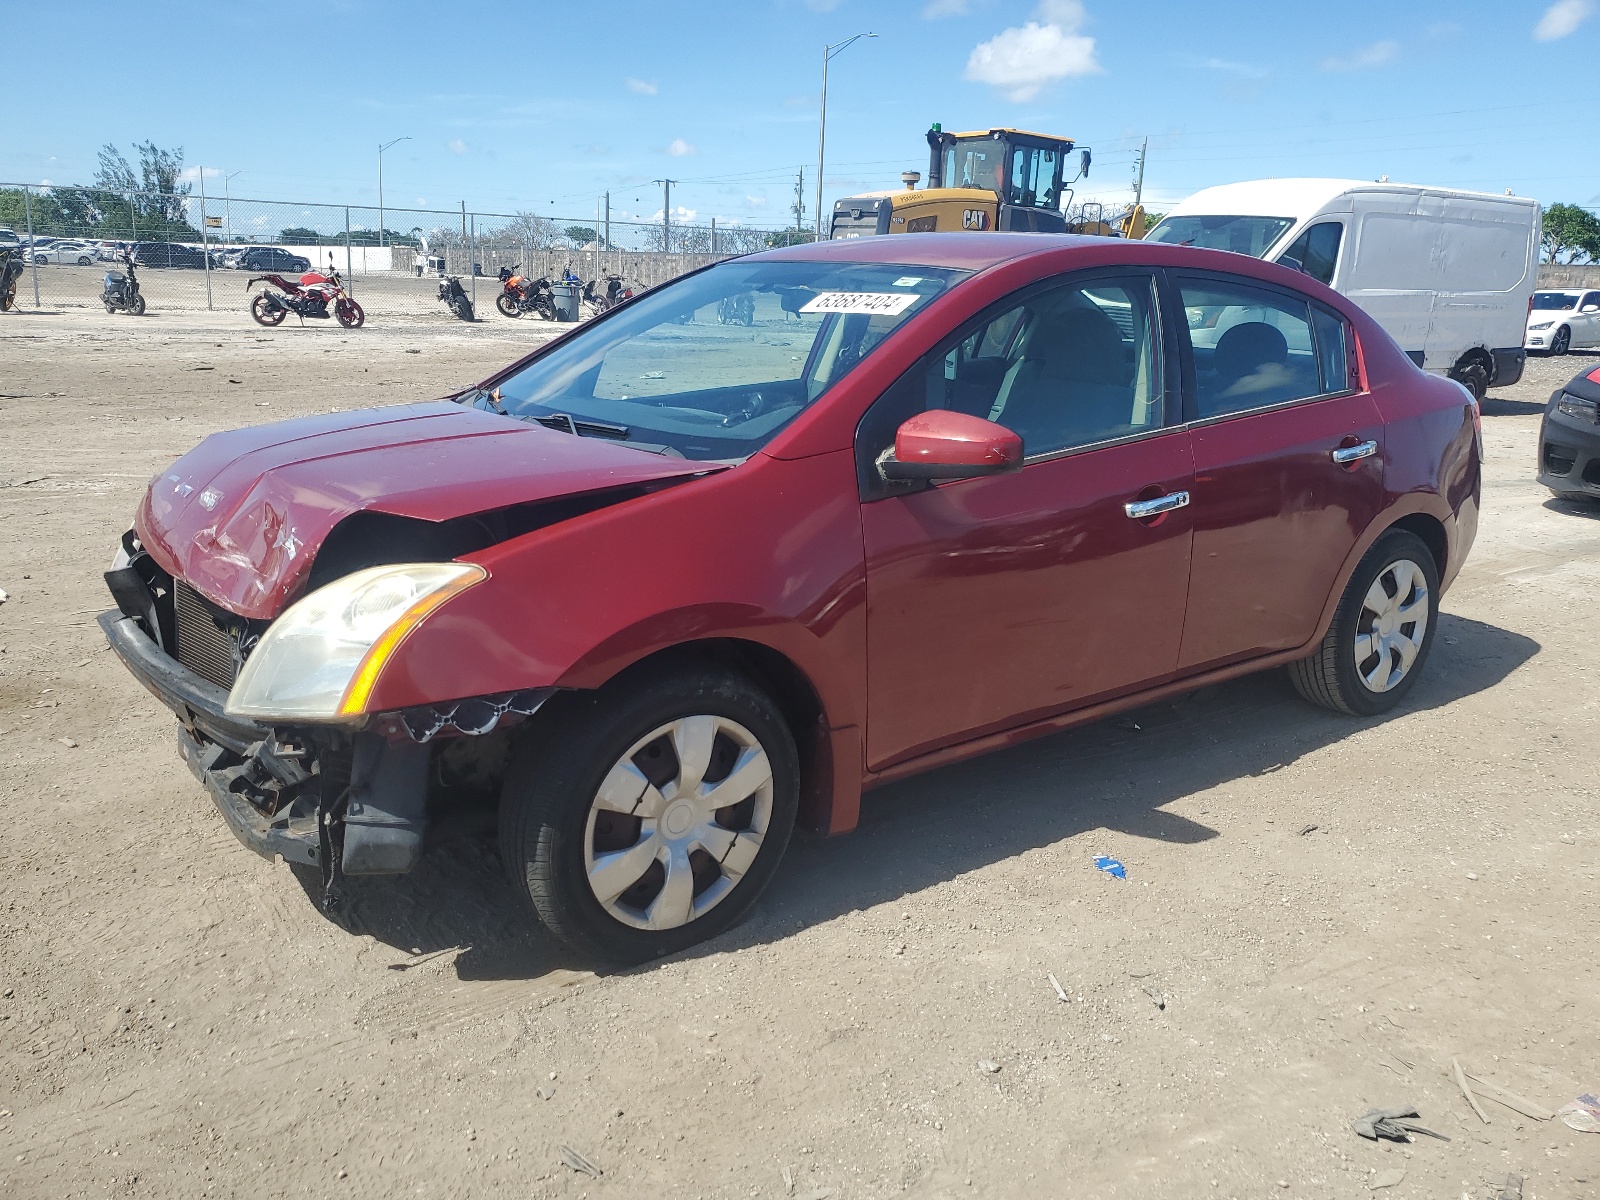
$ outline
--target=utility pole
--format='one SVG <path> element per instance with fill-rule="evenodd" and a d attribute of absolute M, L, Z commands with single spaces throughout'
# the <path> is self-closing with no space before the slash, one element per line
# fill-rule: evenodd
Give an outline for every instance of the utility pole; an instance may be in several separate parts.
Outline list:
<path fill-rule="evenodd" d="M 1148 144 L 1148 137 L 1144 137 L 1138 157 L 1134 209 L 1138 208 L 1142 200 L 1142 190 L 1145 168 L 1146 153 Z"/>
<path fill-rule="evenodd" d="M 408 137 L 401 137 L 384 144 L 380 144 L 378 148 L 378 185 L 380 216 L 379 229 L 379 244 L 381 248 L 384 244 L 384 209 L 383 196 L 382 155 L 385 150 L 402 141 L 412 140 Z"/>
<path fill-rule="evenodd" d="M 670 190 L 673 183 L 678 181 L 667 179 L 655 181 L 661 183 L 664 189 L 663 214 L 663 253 L 670 253 Z"/>
<path fill-rule="evenodd" d="M 828 70 L 829 61 L 861 38 L 876 38 L 876 33 L 867 32 L 856 35 L 840 43 L 824 47 L 822 82 L 820 102 L 819 131 L 819 163 L 816 184 L 815 240 L 820 241 L 823 237 L 823 186 L 825 163 L 826 117 Z"/>
<path fill-rule="evenodd" d="M 793 208 L 795 219 L 795 230 L 798 234 L 802 229 L 804 206 L 804 171 L 802 167 L 798 172 L 795 197 Z"/>
<path fill-rule="evenodd" d="M 201 205 L 201 217 L 202 247 L 204 258 L 208 311 L 213 308 L 211 265 L 206 207 L 206 199 L 204 185 L 204 165 L 198 167 L 198 177 Z"/>

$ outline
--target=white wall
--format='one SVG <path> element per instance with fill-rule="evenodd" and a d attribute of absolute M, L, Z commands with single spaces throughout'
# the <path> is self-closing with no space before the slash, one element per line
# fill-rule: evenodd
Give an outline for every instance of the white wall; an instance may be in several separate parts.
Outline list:
<path fill-rule="evenodd" d="M 331 247 L 302 246 L 283 243 L 276 243 L 289 252 L 307 257 L 318 269 L 326 269 L 330 252 L 336 268 L 341 272 L 360 274 L 391 271 L 395 248 L 387 247 L 350 246 L 347 269 L 346 248 L 342 245 Z M 410 247 L 401 248 L 405 259 L 409 264 Z"/>

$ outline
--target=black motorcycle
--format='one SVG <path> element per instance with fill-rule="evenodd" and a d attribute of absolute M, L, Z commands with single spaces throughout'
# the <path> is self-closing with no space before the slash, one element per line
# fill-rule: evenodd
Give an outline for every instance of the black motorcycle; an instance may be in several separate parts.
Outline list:
<path fill-rule="evenodd" d="M 754 318 L 754 297 L 749 293 L 741 293 L 736 295 L 725 297 L 719 302 L 718 319 L 719 324 L 741 324 L 745 326 L 753 326 Z"/>
<path fill-rule="evenodd" d="M 438 286 L 438 298 L 445 303 L 452 313 L 460 320 L 466 322 L 473 322 L 475 318 L 472 302 L 458 276 L 447 276 L 440 279 Z"/>
<path fill-rule="evenodd" d="M 136 316 L 143 315 L 146 310 L 145 300 L 141 294 L 132 255 L 124 252 L 123 261 L 126 267 L 126 274 L 118 271 L 109 271 L 104 275 L 102 301 L 108 313 L 124 311 Z"/>
<path fill-rule="evenodd" d="M 633 295 L 633 289 L 625 286 L 620 275 L 610 274 L 604 277 L 604 291 L 600 290 L 600 280 L 592 280 L 583 286 L 582 301 L 588 305 L 594 314 L 602 313 L 614 307 Z"/>
<path fill-rule="evenodd" d="M 21 249 L 0 249 L 0 311 L 10 311 L 16 307 L 15 299 L 17 282 L 23 271 L 23 262 Z"/>

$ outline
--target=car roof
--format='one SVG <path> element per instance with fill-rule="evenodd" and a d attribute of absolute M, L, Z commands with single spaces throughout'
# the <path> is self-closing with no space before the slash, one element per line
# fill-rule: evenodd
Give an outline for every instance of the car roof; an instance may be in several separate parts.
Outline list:
<path fill-rule="evenodd" d="M 768 261 L 847 262 L 895 264 L 979 271 L 1007 261 L 1077 246 L 1104 246 L 1109 242 L 1121 240 L 1081 235 L 990 232 L 923 233 L 882 235 L 828 240 L 766 251 L 750 257 Z M 1147 246 L 1142 242 L 1128 242 L 1129 247 Z"/>

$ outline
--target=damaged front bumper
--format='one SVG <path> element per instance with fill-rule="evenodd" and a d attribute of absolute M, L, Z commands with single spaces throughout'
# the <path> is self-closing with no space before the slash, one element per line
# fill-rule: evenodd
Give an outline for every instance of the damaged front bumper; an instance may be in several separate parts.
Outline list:
<path fill-rule="evenodd" d="M 179 750 L 191 770 L 206 787 L 226 823 L 244 845 L 264 856 L 319 867 L 326 883 L 342 875 L 402 873 L 415 866 L 422 852 L 430 746 L 414 738 L 338 730 L 277 730 L 225 713 L 227 693 L 164 653 L 134 618 L 113 610 L 97 617 L 110 646 L 138 681 L 179 718 Z"/>

